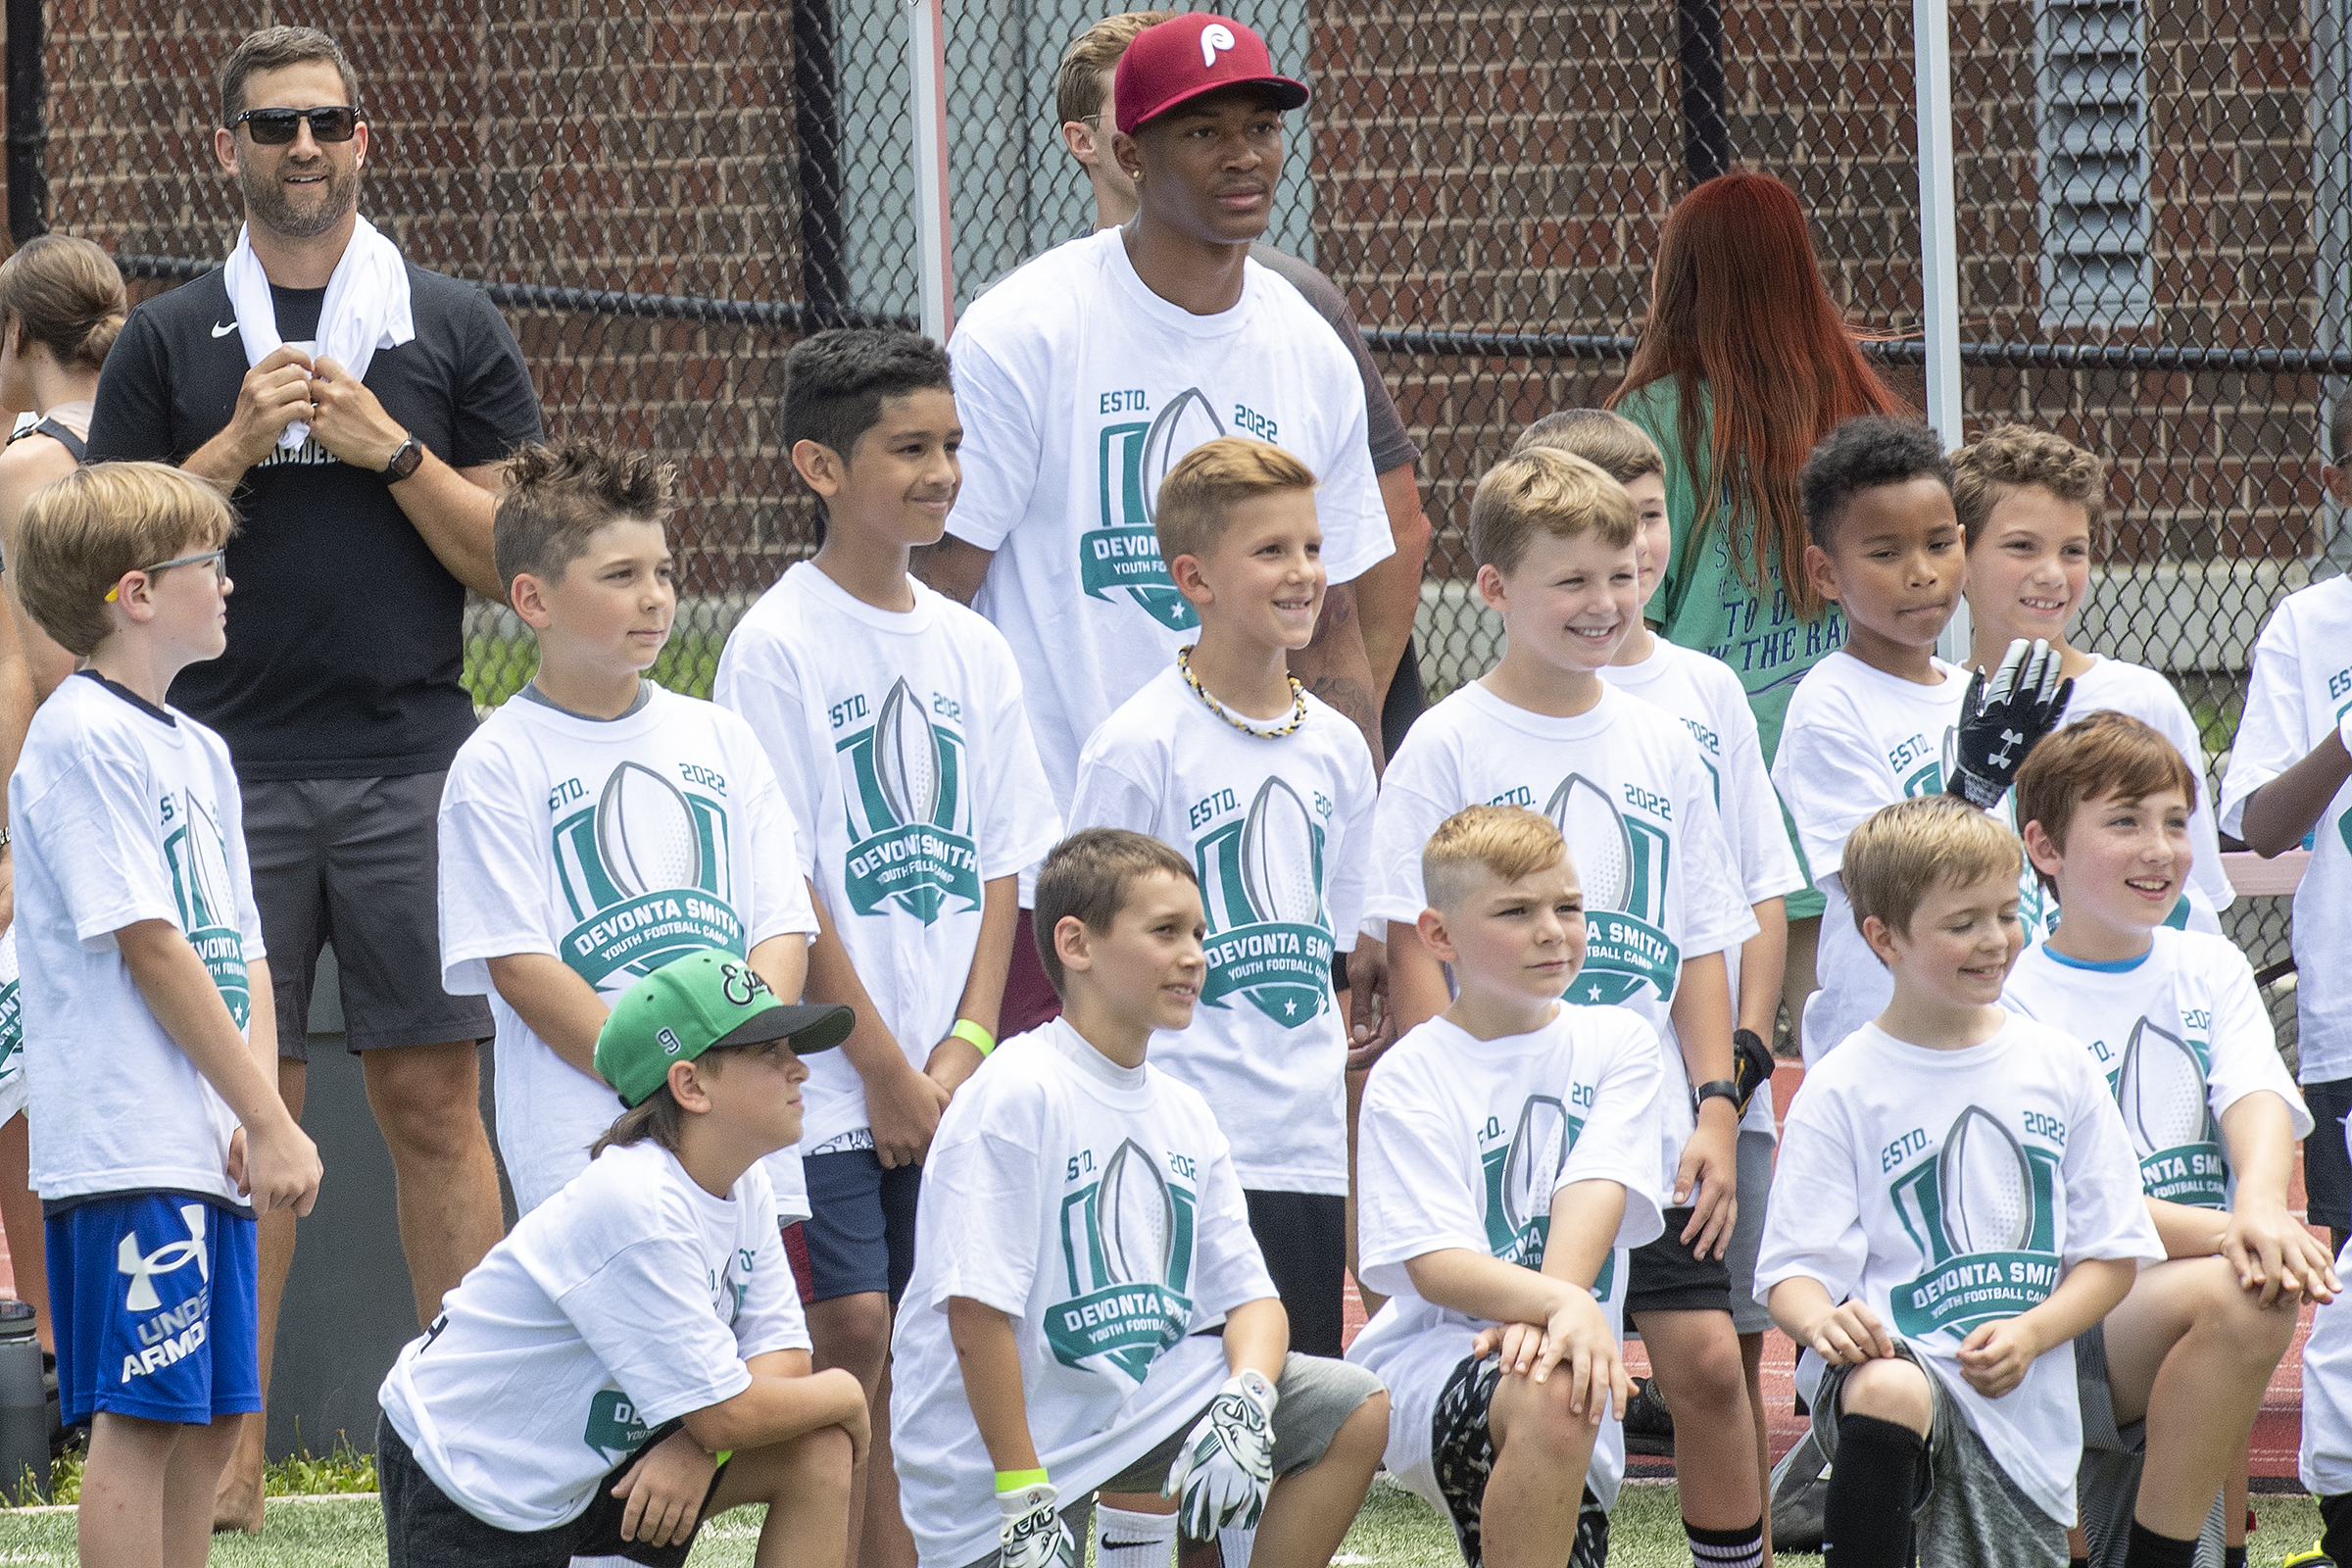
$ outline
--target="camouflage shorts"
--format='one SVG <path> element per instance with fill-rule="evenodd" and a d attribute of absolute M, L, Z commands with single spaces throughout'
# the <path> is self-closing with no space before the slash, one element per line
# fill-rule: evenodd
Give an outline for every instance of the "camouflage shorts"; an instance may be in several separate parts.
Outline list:
<path fill-rule="evenodd" d="M 1436 1402 L 1432 1420 L 1431 1448 L 1434 1477 L 1446 1503 L 1467 1567 L 1482 1568 L 1481 1521 L 1484 1494 L 1496 1457 L 1488 1422 L 1489 1410 L 1501 1374 L 1500 1357 L 1466 1357 L 1456 1368 Z M 1608 1514 L 1587 1485 L 1568 1568 L 1605 1568 L 1608 1543 Z"/>

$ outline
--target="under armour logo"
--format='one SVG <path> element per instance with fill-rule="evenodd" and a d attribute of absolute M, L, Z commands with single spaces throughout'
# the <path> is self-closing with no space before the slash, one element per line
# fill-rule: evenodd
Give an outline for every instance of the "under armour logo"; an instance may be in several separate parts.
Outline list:
<path fill-rule="evenodd" d="M 1214 70 L 1217 52 L 1234 49 L 1237 40 L 1229 27 L 1220 23 L 1208 24 L 1199 36 L 1204 69 Z"/>
<path fill-rule="evenodd" d="M 204 1244 L 206 1224 L 205 1204 L 183 1204 L 178 1211 L 190 1234 L 187 1240 L 168 1243 L 152 1253 L 142 1254 L 135 1231 L 121 1238 L 118 1250 L 118 1272 L 131 1277 L 132 1282 L 125 1298 L 125 1307 L 133 1311 L 153 1310 L 162 1304 L 151 1279 L 154 1275 L 173 1273 L 193 1259 L 199 1269 L 200 1277 L 209 1283 L 209 1262 Z"/>
<path fill-rule="evenodd" d="M 1996 766 L 2006 766 L 2014 749 L 2025 741 L 2025 737 L 2022 733 L 2012 729 L 2004 729 L 1999 736 L 2002 746 L 2000 752 L 1990 755 L 1989 761 Z"/>

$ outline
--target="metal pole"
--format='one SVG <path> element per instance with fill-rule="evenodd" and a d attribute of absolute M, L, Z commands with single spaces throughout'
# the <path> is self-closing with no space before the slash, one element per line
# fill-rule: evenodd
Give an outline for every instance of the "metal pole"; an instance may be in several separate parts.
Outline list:
<path fill-rule="evenodd" d="M 906 0 L 910 24 L 911 122 L 916 179 L 915 201 L 919 243 L 920 314 L 924 334 L 944 343 L 953 328 L 954 299 L 949 210 L 944 31 L 941 0 Z"/>
<path fill-rule="evenodd" d="M 1725 104 L 1722 17 L 1719 0 L 1676 0 L 1685 163 L 1690 183 L 1694 186 L 1729 171 L 1732 157 Z"/>
<path fill-rule="evenodd" d="M 1958 323 L 1959 302 L 1951 118 L 1949 45 L 1946 0 L 1913 0 L 1920 220 L 1928 419 L 1948 448 L 1960 446 L 1963 436 L 1961 369 Z M 1938 648 L 1945 660 L 1965 660 L 1972 642 L 1966 604 L 1962 605 L 1945 630 Z"/>
<path fill-rule="evenodd" d="M 804 302 L 814 317 L 844 308 L 848 302 L 845 239 L 841 217 L 840 145 L 841 135 L 834 56 L 835 30 L 831 0 L 794 0 L 792 20 L 794 103 Z"/>
<path fill-rule="evenodd" d="M 46 141 L 43 56 L 43 9 L 41 0 L 6 0 L 5 88 L 6 92 L 8 215 L 10 232 L 18 245 L 47 230 L 47 191 L 44 163 Z"/>

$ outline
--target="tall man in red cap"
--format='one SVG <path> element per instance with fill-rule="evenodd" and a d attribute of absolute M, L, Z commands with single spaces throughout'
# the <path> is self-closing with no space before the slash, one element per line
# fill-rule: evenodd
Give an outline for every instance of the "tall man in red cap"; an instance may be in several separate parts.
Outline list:
<path fill-rule="evenodd" d="M 1292 658 L 1292 672 L 1313 693 L 1356 721 L 1379 757 L 1379 714 L 1350 582 L 1392 552 L 1389 523 L 1366 445 L 1366 407 L 1359 371 L 1326 323 L 1294 288 L 1249 258 L 1269 221 L 1284 151 L 1283 113 L 1306 103 L 1307 87 L 1275 72 L 1262 39 L 1241 22 L 1192 13 L 1145 29 L 1121 58 L 1114 82 L 1115 156 L 1140 189 L 1141 209 L 1129 223 L 1068 242 L 1024 265 L 971 304 L 951 341 L 963 432 L 961 490 L 945 538 L 921 564 L 927 582 L 976 607 L 1007 636 L 1021 667 L 1031 722 L 1049 777 L 1066 813 L 1081 749 L 1095 728 L 1195 639 L 1197 619 L 1160 562 L 1152 521 L 1160 479 L 1195 446 L 1221 435 L 1246 435 L 1279 444 L 1313 469 L 1329 588 L 1314 642 Z M 1023 876 L 1023 914 L 1004 1009 L 1006 1035 L 1056 1011 L 1028 929 L 1029 876 Z"/>

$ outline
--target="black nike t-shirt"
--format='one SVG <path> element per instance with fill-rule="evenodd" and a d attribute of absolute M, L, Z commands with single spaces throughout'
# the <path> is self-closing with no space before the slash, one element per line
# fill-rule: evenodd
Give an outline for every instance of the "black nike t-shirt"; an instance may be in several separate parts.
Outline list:
<path fill-rule="evenodd" d="M 243 522 L 226 559 L 236 588 L 228 603 L 227 652 L 219 660 L 187 667 L 172 686 L 171 702 L 223 734 L 241 778 L 260 780 L 397 775 L 443 770 L 474 726 L 472 701 L 462 685 L 464 588 L 433 555 L 380 475 L 336 461 L 313 437 L 294 449 L 277 448 L 246 473 L 233 498 Z M 542 433 L 538 408 L 516 339 L 478 287 L 409 265 L 416 338 L 375 354 L 364 381 L 391 417 L 453 467 L 492 464 Z M 90 461 L 139 459 L 180 464 L 227 425 L 248 365 L 221 272 L 213 271 L 132 311 L 105 364 L 90 428 Z M 325 290 L 272 289 L 279 337 L 296 342 L 314 338 Z"/>

